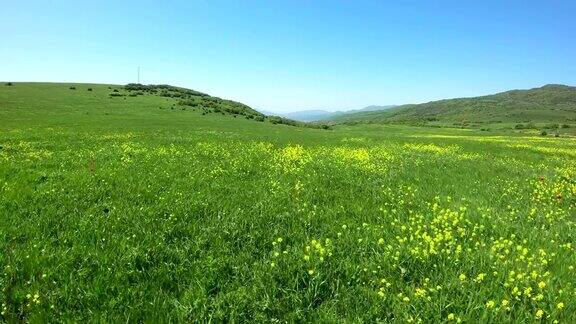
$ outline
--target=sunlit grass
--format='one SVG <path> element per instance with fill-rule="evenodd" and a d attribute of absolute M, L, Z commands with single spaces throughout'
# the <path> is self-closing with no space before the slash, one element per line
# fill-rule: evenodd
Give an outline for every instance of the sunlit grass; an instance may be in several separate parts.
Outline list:
<path fill-rule="evenodd" d="M 160 125 L 155 120 L 157 106 L 141 107 L 135 103 L 122 122 L 108 122 L 73 112 L 45 121 L 42 116 L 43 105 L 29 104 L 31 118 L 0 127 L 0 287 L 1 319 L 7 321 L 137 321 L 141 320 L 222 321 L 321 321 L 524 322 L 540 320 L 568 323 L 575 321 L 576 282 L 574 241 L 576 206 L 576 144 L 572 138 L 541 138 L 487 135 L 483 132 L 442 129 L 423 129 L 397 126 L 339 127 L 331 131 L 293 128 L 225 117 L 203 116 L 193 111 L 164 112 Z M 0 116 L 11 117 L 15 110 L 9 107 Z"/>

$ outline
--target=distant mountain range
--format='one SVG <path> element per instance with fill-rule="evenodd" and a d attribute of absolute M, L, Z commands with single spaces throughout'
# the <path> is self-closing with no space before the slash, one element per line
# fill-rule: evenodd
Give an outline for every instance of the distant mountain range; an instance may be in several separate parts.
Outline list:
<path fill-rule="evenodd" d="M 307 122 L 322 121 L 331 120 L 340 116 L 345 115 L 362 112 L 367 112 L 383 110 L 395 107 L 394 105 L 380 106 L 376 105 L 372 105 L 361 109 L 358 109 L 332 112 L 324 110 L 318 109 L 305 110 L 286 113 L 276 113 L 263 110 L 259 110 L 264 114 L 274 116 L 278 116 L 298 121 Z"/>
<path fill-rule="evenodd" d="M 440 124 L 475 123 L 576 123 L 576 87 L 556 84 L 550 84 L 542 87 L 525 90 L 513 90 L 491 95 L 468 98 L 447 99 L 420 104 L 413 104 L 397 106 L 389 109 L 370 111 L 362 111 L 330 116 L 330 121 L 338 123 L 346 122 L 393 123 L 436 123 Z"/>

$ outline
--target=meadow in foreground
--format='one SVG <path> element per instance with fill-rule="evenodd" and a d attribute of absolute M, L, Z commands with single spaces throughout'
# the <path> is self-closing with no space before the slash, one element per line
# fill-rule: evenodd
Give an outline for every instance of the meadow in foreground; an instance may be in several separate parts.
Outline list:
<path fill-rule="evenodd" d="M 225 116 L 203 116 L 192 110 L 159 110 L 163 98 L 146 105 L 145 98 L 129 98 L 134 104 L 122 112 L 98 96 L 97 88 L 81 109 L 54 106 L 48 99 L 26 104 L 4 92 L 1 118 L 10 121 L 0 126 L 0 319 L 7 321 L 129 321 L 152 320 L 195 321 L 221 320 L 292 321 L 515 322 L 539 321 L 567 323 L 576 321 L 576 257 L 574 250 L 576 203 L 576 143 L 573 138 L 552 138 L 462 130 L 369 125 L 320 130 L 266 124 Z"/>

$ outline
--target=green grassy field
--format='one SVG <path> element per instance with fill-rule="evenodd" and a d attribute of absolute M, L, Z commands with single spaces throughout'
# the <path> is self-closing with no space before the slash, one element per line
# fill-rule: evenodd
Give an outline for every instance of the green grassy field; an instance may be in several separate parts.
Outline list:
<path fill-rule="evenodd" d="M 421 322 L 549 322 L 572 323 L 576 321 L 576 253 L 576 140 L 572 137 L 539 136 L 529 130 L 492 132 L 469 129 L 423 128 L 398 125 L 344 125 L 325 130 L 275 124 L 178 105 L 176 99 L 152 94 L 111 98 L 110 93 L 121 86 L 14 83 L 0 88 L 0 321 L 61 322 L 273 321 L 372 322 L 376 321 Z"/>

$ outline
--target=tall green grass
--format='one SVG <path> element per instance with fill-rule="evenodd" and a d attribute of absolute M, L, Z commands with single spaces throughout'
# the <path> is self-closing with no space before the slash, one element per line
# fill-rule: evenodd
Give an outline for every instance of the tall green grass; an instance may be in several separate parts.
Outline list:
<path fill-rule="evenodd" d="M 221 114 L 202 115 L 202 110 L 173 106 L 174 99 L 151 95 L 111 99 L 109 85 L 17 84 L 0 88 L 0 287 L 1 319 L 8 322 L 97 321 L 304 321 L 527 322 L 532 320 L 574 322 L 576 285 L 574 242 L 576 197 L 576 144 L 573 138 L 386 125 L 343 126 L 324 130 L 275 125 Z"/>

